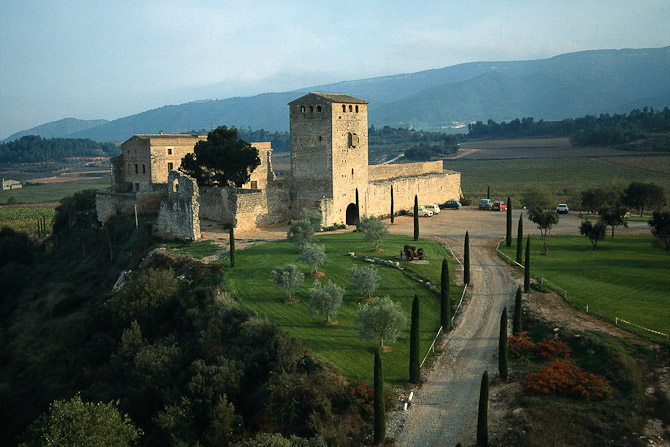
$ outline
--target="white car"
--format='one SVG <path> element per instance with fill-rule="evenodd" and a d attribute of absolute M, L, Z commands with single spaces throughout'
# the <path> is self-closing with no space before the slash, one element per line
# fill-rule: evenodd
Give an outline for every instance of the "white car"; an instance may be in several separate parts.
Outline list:
<path fill-rule="evenodd" d="M 440 211 L 440 209 L 438 205 L 436 204 L 431 204 L 422 206 L 428 210 L 433 212 L 433 214 L 438 214 Z"/>
<path fill-rule="evenodd" d="M 419 206 L 418 209 L 418 216 L 421 217 L 432 217 L 434 213 L 430 210 L 428 209 L 424 206 Z M 411 210 L 408 215 L 413 216 L 413 212 Z"/>
<path fill-rule="evenodd" d="M 559 214 L 567 214 L 569 211 L 567 204 L 559 204 L 556 209 L 556 212 Z"/>

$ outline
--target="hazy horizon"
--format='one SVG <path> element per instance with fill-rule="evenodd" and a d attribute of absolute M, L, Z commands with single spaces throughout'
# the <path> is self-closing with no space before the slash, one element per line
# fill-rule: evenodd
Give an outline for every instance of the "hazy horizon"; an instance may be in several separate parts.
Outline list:
<path fill-rule="evenodd" d="M 665 0 L 576 2 L 492 2 L 428 2 L 419 9 L 394 2 L 373 1 L 362 4 L 350 1 L 324 5 L 301 1 L 265 2 L 241 6 L 233 2 L 123 1 L 106 4 L 81 0 L 65 0 L 46 3 L 33 0 L 0 0 L 0 139 L 27 128 L 68 117 L 110 120 L 170 104 L 289 90 L 330 83 L 441 68 L 471 62 L 543 59 L 561 54 L 587 50 L 635 48 L 657 48 L 670 45 L 669 2 Z"/>

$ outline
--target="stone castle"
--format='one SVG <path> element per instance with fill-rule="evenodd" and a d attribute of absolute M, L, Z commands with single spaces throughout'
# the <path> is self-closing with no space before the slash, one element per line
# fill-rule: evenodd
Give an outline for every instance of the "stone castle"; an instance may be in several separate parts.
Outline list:
<path fill-rule="evenodd" d="M 116 213 L 157 214 L 155 230 L 162 237 L 194 240 L 200 238 L 200 218 L 234 225 L 237 229 L 248 230 L 297 218 L 305 208 L 321 211 L 323 228 L 338 224 L 354 224 L 358 202 L 361 215 L 382 217 L 390 214 L 391 191 L 393 187 L 394 210 L 411 210 L 416 194 L 421 204 L 440 203 L 461 197 L 460 173 L 444 170 L 442 161 L 383 165 L 368 165 L 368 125 L 366 101 L 342 94 L 310 93 L 289 103 L 290 114 L 291 170 L 286 182 L 279 182 L 272 168 L 272 149 L 269 143 L 250 143 L 258 150 L 261 163 L 251 174 L 250 181 L 240 188 L 226 187 L 198 187 L 194 180 L 177 172 L 184 154 L 191 152 L 197 142 L 206 139 L 207 135 L 135 135 L 121 145 L 122 154 L 112 159 L 112 184 L 110 189 L 99 191 L 96 197 L 97 218 L 103 223 Z"/>

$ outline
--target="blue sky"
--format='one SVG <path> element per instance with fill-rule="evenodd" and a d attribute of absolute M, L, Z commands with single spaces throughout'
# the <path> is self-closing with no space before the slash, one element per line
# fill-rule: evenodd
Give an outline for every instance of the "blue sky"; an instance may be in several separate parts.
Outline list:
<path fill-rule="evenodd" d="M 249 95 L 269 91 L 283 91 L 312 85 L 423 70 L 476 61 L 539 59 L 580 50 L 660 47 L 670 45 L 670 0 L 544 1 L 429 1 L 425 2 L 371 1 L 231 1 L 121 0 L 104 2 L 97 0 L 0 0 L 0 139 L 24 129 L 66 117 L 85 119 L 113 119 L 169 104 L 175 104 L 202 99 Z"/>

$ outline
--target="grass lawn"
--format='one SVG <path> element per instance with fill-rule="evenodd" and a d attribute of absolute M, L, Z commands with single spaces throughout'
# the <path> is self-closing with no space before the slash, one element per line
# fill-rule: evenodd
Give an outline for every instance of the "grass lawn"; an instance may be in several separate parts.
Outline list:
<path fill-rule="evenodd" d="M 571 237 L 554 237 L 547 256 L 540 255 L 538 242 L 531 241 L 531 275 L 536 278 L 542 277 L 567 290 L 568 302 L 583 311 L 588 304 L 589 311 L 613 322 L 618 317 L 639 325 L 665 333 L 670 333 L 670 258 L 667 253 L 652 246 L 652 236 L 618 236 L 599 242 L 597 250 L 593 251 L 588 238 L 575 236 Z M 626 329 L 657 341 L 664 341 L 663 337 L 626 325 Z M 501 244 L 501 250 L 510 257 L 515 258 L 515 241 L 509 249 Z"/>
<path fill-rule="evenodd" d="M 307 312 L 308 297 L 307 292 L 313 282 L 307 266 L 296 262 L 298 255 L 297 249 L 288 241 L 279 241 L 257 246 L 236 252 L 236 268 L 228 269 L 230 288 L 241 305 L 252 310 L 278 324 L 292 335 L 300 337 L 309 348 L 335 365 L 350 379 L 372 380 L 374 353 L 378 340 L 360 340 L 353 323 L 361 296 L 349 289 L 349 270 L 353 264 L 368 265 L 361 259 L 348 256 L 348 252 L 396 260 L 404 244 L 408 243 L 425 249 L 430 265 L 411 264 L 404 260 L 400 261 L 405 271 L 430 280 L 434 284 L 439 284 L 441 271 L 441 259 L 449 256 L 442 246 L 433 241 L 421 240 L 416 244 L 409 236 L 390 236 L 382 245 L 384 253 L 371 253 L 372 246 L 366 245 L 359 232 L 333 235 L 316 235 L 318 243 L 326 246 L 327 261 L 319 270 L 327 274 L 320 281 L 330 280 L 345 288 L 344 300 L 336 318 L 337 325 L 325 326 L 323 316 L 313 316 Z M 380 297 L 388 295 L 394 300 L 400 302 L 408 317 L 406 329 L 396 342 L 390 345 L 393 351 L 383 354 L 385 380 L 398 383 L 408 379 L 409 337 L 411 305 L 415 293 L 419 296 L 421 305 L 420 318 L 422 359 L 439 328 L 439 295 L 403 272 L 390 267 L 377 265 L 382 281 L 374 296 Z M 272 282 L 271 270 L 286 263 L 296 263 L 305 274 L 305 282 L 295 294 L 301 301 L 295 304 L 285 304 L 286 294 Z M 453 303 L 460 297 L 461 289 L 453 285 L 450 289 Z"/>
<path fill-rule="evenodd" d="M 110 187 L 110 179 L 108 177 L 100 179 L 84 180 L 69 182 L 65 182 L 25 186 L 19 189 L 4 191 L 0 191 L 0 203 L 7 203 L 8 197 L 15 197 L 17 201 L 21 203 L 36 202 L 56 202 L 65 197 L 70 196 L 79 191 L 89 189 L 102 189 Z"/>

